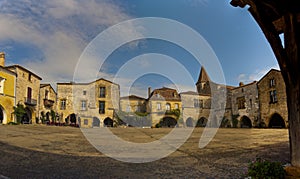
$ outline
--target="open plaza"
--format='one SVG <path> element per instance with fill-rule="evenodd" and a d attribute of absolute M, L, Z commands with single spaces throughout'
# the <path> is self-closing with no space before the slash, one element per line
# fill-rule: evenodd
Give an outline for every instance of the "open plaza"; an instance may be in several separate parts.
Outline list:
<path fill-rule="evenodd" d="M 178 149 L 170 155 L 159 160 L 148 163 L 142 163 L 138 164 L 121 162 L 106 156 L 94 148 L 87 140 L 79 128 L 71 127 L 48 126 L 42 125 L 2 125 L 0 128 L 0 156 L 1 160 L 0 167 L 0 178 L 113 178 L 242 178 L 246 174 L 249 163 L 259 157 L 273 161 L 277 161 L 285 164 L 289 163 L 289 154 L 288 129 L 262 129 L 220 128 L 211 142 L 205 147 L 201 149 L 197 146 L 204 128 L 195 128 L 188 140 Z M 108 128 L 117 136 L 127 141 L 141 143 L 145 143 L 157 140 L 169 133 L 173 128 L 154 128 L 150 129 L 134 128 Z M 100 131 L 105 128 L 99 128 Z M 180 130 L 187 130 L 183 128 Z"/>

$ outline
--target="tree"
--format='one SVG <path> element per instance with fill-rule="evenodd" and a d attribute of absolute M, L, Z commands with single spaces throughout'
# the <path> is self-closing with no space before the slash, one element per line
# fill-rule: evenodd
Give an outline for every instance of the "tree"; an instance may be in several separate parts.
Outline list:
<path fill-rule="evenodd" d="M 56 122 L 56 115 L 55 111 L 51 110 L 50 113 L 53 124 L 54 123 Z"/>
<path fill-rule="evenodd" d="M 286 86 L 287 99 L 289 128 L 291 163 L 294 167 L 300 168 L 300 91 L 300 20 L 300 4 L 299 0 L 232 0 L 230 4 L 236 7 L 238 6 L 242 8 L 248 5 L 250 6 L 249 10 L 252 15 L 262 30 L 272 49 L 278 61 Z M 284 45 L 283 45 L 280 37 L 281 33 L 284 37 Z"/>
<path fill-rule="evenodd" d="M 26 113 L 26 111 L 24 105 L 20 104 L 17 104 L 17 106 L 13 107 L 14 111 L 13 114 L 15 114 L 17 121 L 17 123 L 21 123 L 23 117 Z"/>

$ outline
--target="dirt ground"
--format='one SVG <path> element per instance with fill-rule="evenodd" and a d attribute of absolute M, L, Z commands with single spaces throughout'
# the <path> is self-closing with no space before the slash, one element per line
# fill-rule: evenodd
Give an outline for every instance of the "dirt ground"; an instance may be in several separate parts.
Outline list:
<path fill-rule="evenodd" d="M 258 157 L 274 161 L 279 161 L 284 164 L 289 162 L 288 130 L 284 129 L 219 129 L 213 140 L 203 149 L 198 148 L 199 139 L 203 131 L 203 128 L 196 128 L 186 143 L 169 156 L 153 162 L 138 164 L 121 162 L 106 156 L 97 151 L 86 139 L 78 128 L 35 125 L 24 125 L 12 126 L 2 125 L 0 128 L 0 178 L 112 178 L 242 178 L 246 171 L 249 162 Z M 172 129 L 146 129 L 124 128 L 112 128 L 112 132 L 126 140 L 134 142 L 148 142 L 161 138 Z"/>

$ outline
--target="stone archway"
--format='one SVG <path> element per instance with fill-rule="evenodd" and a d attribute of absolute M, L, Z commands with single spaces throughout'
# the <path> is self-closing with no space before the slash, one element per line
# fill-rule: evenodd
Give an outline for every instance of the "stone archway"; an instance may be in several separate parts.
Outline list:
<path fill-rule="evenodd" d="M 100 119 L 96 117 L 93 117 L 93 125 L 91 126 L 96 127 L 100 127 Z"/>
<path fill-rule="evenodd" d="M 277 113 L 274 113 L 271 117 L 269 121 L 269 123 L 268 127 L 271 128 L 284 128 L 286 127 L 284 119 Z"/>
<path fill-rule="evenodd" d="M 205 127 L 206 126 L 208 121 L 207 118 L 203 117 L 201 117 L 197 122 L 196 127 Z"/>
<path fill-rule="evenodd" d="M 194 121 L 192 117 L 188 117 L 190 118 L 187 118 L 186 122 L 186 126 L 189 127 L 194 127 Z"/>
<path fill-rule="evenodd" d="M 7 118 L 6 113 L 3 107 L 0 105 L 0 124 L 6 124 L 7 122 Z"/>
<path fill-rule="evenodd" d="M 76 114 L 73 113 L 69 115 L 70 124 L 71 123 L 75 123 L 76 125 L 77 121 L 76 118 Z"/>
<path fill-rule="evenodd" d="M 252 128 L 252 123 L 250 118 L 246 116 L 242 116 L 240 120 L 240 127 L 243 128 Z"/>
<path fill-rule="evenodd" d="M 165 117 L 161 120 L 160 125 L 161 123 L 161 127 L 172 127 L 172 128 L 176 126 L 177 124 L 177 120 L 175 118 L 171 117 Z"/>
<path fill-rule="evenodd" d="M 104 126 L 107 127 L 113 127 L 113 120 L 111 118 L 107 117 L 108 118 L 104 118 L 106 119 L 102 122 L 104 122 Z"/>
<path fill-rule="evenodd" d="M 26 107 L 25 110 L 26 113 L 24 114 L 21 120 L 21 123 L 24 124 L 30 124 L 32 121 L 32 110 L 28 107 Z"/>

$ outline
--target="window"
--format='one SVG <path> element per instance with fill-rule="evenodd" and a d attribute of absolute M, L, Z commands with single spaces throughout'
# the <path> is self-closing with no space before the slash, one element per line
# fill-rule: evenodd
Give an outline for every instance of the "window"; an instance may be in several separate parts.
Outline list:
<path fill-rule="evenodd" d="M 100 87 L 100 91 L 99 89 L 100 92 L 99 97 L 101 98 L 105 98 L 106 92 L 106 88 L 104 87 Z"/>
<path fill-rule="evenodd" d="M 199 104 L 199 100 L 198 99 L 194 99 L 194 107 L 198 107 L 196 108 L 200 107 Z"/>
<path fill-rule="evenodd" d="M 99 114 L 105 114 L 105 101 L 99 101 Z"/>
<path fill-rule="evenodd" d="M 29 74 L 28 77 L 28 81 L 31 81 L 31 74 Z"/>
<path fill-rule="evenodd" d="M 161 103 L 157 103 L 157 110 L 161 110 Z"/>
<path fill-rule="evenodd" d="M 203 108 L 203 100 L 195 99 L 194 100 L 194 107 L 197 108 Z"/>
<path fill-rule="evenodd" d="M 32 96 L 32 90 L 29 86 L 27 89 L 27 99 L 30 100 L 31 100 Z"/>
<path fill-rule="evenodd" d="M 179 109 L 179 104 L 177 103 L 175 103 L 175 109 Z"/>
<path fill-rule="evenodd" d="M 270 80 L 270 87 L 274 87 L 275 85 L 275 79 L 273 78 L 271 79 Z"/>
<path fill-rule="evenodd" d="M 278 101 L 277 97 L 277 93 L 276 90 L 272 90 L 271 92 L 270 90 L 270 103 L 277 103 Z"/>
<path fill-rule="evenodd" d="M 126 108 L 126 112 L 130 112 L 131 110 L 131 108 L 129 104 Z"/>
<path fill-rule="evenodd" d="M 88 119 L 84 119 L 84 125 L 88 125 Z"/>
<path fill-rule="evenodd" d="M 171 106 L 170 103 L 167 103 L 166 106 L 166 110 L 169 111 L 171 110 Z"/>
<path fill-rule="evenodd" d="M 137 105 L 139 106 L 136 106 L 136 112 L 141 112 L 141 106 Z"/>
<path fill-rule="evenodd" d="M 81 110 L 87 110 L 86 105 L 86 101 L 81 101 Z"/>
<path fill-rule="evenodd" d="M 4 93 L 4 83 L 5 79 L 0 77 L 0 93 Z"/>
<path fill-rule="evenodd" d="M 66 99 L 62 99 L 60 103 L 60 108 L 61 110 L 65 110 L 66 108 Z"/>
<path fill-rule="evenodd" d="M 84 89 L 83 94 L 83 95 L 87 95 L 85 94 L 87 93 Z"/>
<path fill-rule="evenodd" d="M 48 99 L 49 91 L 47 90 L 45 90 L 45 99 Z"/>
<path fill-rule="evenodd" d="M 239 97 L 238 99 L 237 97 L 238 109 L 245 109 L 245 97 Z"/>

